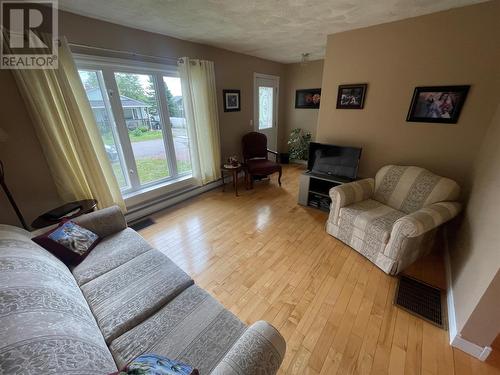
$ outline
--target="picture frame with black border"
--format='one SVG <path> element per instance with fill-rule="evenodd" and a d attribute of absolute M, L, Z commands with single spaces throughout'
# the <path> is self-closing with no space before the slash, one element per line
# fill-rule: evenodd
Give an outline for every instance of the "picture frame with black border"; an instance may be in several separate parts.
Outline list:
<path fill-rule="evenodd" d="M 364 105 L 367 87 L 368 86 L 365 82 L 360 84 L 344 84 L 338 86 L 338 91 L 336 107 L 338 109 L 363 109 Z"/>
<path fill-rule="evenodd" d="M 469 91 L 471 85 L 454 85 L 452 86 L 427 86 L 415 87 L 406 119 L 407 122 L 418 122 L 435 123 L 456 124 L 458 120 Z"/>
<path fill-rule="evenodd" d="M 321 93 L 321 88 L 314 88 L 312 89 L 300 89 L 296 90 L 295 101 L 295 109 L 320 109 Z"/>
<path fill-rule="evenodd" d="M 240 111 L 241 109 L 241 95 L 240 90 L 232 89 L 224 89 L 223 94 L 224 112 L 233 112 Z"/>

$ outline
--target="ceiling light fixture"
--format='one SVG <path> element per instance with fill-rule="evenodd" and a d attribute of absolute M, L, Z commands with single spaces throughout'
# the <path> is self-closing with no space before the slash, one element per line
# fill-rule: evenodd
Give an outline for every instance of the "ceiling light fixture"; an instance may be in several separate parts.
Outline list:
<path fill-rule="evenodd" d="M 301 65 L 303 66 L 307 65 L 307 64 L 309 60 L 310 53 L 302 53 L 301 56 Z"/>

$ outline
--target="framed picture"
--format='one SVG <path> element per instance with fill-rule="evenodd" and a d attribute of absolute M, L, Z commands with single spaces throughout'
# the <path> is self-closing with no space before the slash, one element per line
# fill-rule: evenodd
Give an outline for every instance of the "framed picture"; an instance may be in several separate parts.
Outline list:
<path fill-rule="evenodd" d="M 367 84 L 349 84 L 345 85 L 339 85 L 338 90 L 337 104 L 336 107 L 338 109 L 362 109 L 364 105 L 365 96 Z"/>
<path fill-rule="evenodd" d="M 240 103 L 240 90 L 234 90 L 226 89 L 228 90 L 223 90 L 224 112 L 232 112 L 239 111 L 241 110 Z"/>
<path fill-rule="evenodd" d="M 418 87 L 415 88 L 406 121 L 412 122 L 447 123 L 457 123 L 462 107 L 464 103 L 470 87 L 469 85 L 464 85 L 460 86 L 440 86 Z"/>
<path fill-rule="evenodd" d="M 320 107 L 321 93 L 321 88 L 314 89 L 306 89 L 296 90 L 295 104 L 295 108 L 302 108 L 317 109 Z"/>

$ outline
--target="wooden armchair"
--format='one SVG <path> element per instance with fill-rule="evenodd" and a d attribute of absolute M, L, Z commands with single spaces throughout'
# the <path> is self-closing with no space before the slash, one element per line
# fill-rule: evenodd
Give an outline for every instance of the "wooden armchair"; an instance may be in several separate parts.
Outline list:
<path fill-rule="evenodd" d="M 278 152 L 267 149 L 267 138 L 264 134 L 256 132 L 251 132 L 242 137 L 243 160 L 246 166 L 250 183 L 250 187 L 253 187 L 253 176 L 267 176 L 277 172 L 279 173 L 278 178 L 278 183 L 281 187 L 282 166 L 278 163 Z M 275 154 L 276 161 L 268 160 L 268 153 Z"/>

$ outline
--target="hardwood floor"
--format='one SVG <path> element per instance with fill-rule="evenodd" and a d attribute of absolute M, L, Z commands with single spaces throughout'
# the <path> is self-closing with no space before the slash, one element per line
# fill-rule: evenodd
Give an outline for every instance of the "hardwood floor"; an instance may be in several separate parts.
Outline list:
<path fill-rule="evenodd" d="M 490 355 L 488 356 L 487 361 L 490 365 L 500 368 L 500 335 L 499 333 L 494 341 L 491 346 L 492 347 L 492 351 Z"/>
<path fill-rule="evenodd" d="M 282 188 L 278 188 L 275 175 L 270 182 L 256 183 L 253 190 L 245 191 L 242 187 L 237 198 L 229 187 L 225 193 L 217 189 L 152 216 L 156 224 L 139 231 L 151 244 L 164 252 L 223 304 L 244 321 L 250 324 L 260 319 L 266 319 L 278 328 L 287 341 L 287 352 L 279 374 L 463 374 L 498 374 L 498 370 L 487 363 L 483 363 L 448 345 L 448 332 L 435 327 L 392 305 L 397 278 L 387 276 L 363 257 L 325 232 L 326 213 L 296 205 L 298 177 L 301 171 L 298 166 L 286 166 L 282 179 Z M 444 279 L 435 256 L 412 267 L 412 272 L 421 276 L 430 275 L 441 285 Z M 438 269 L 434 273 L 428 269 Z"/>

